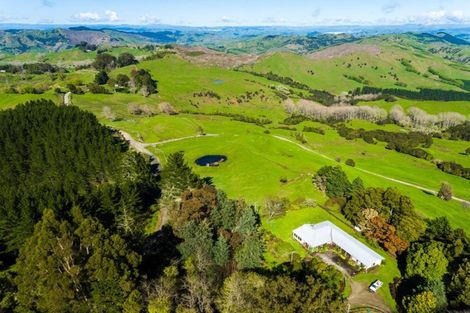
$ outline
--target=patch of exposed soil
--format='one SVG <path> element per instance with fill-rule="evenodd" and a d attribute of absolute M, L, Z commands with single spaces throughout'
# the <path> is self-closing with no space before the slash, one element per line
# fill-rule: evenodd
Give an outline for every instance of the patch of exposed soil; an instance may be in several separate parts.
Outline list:
<path fill-rule="evenodd" d="M 348 298 L 348 301 L 352 307 L 370 306 L 370 307 L 378 309 L 383 312 L 391 312 L 390 308 L 387 305 L 384 301 L 379 295 L 375 293 L 369 292 L 368 285 L 362 282 L 355 281 L 352 277 L 353 269 L 346 265 L 342 262 L 338 262 L 337 257 L 332 253 L 329 252 L 325 253 L 317 253 L 316 255 L 325 263 L 333 266 L 343 273 L 343 274 L 348 281 L 351 287 L 351 293 Z M 387 286 L 383 286 L 382 288 L 387 288 Z"/>
<path fill-rule="evenodd" d="M 383 312 L 392 312 L 389 307 L 388 307 L 380 296 L 375 293 L 368 292 L 368 286 L 364 283 L 355 281 L 351 279 L 349 281 L 351 288 L 351 293 L 348 298 L 348 300 L 352 307 L 359 306 L 369 306 L 373 308 L 376 308 Z M 387 288 L 385 285 L 381 288 Z"/>
<path fill-rule="evenodd" d="M 216 66 L 226 68 L 232 68 L 248 64 L 252 64 L 258 60 L 258 57 L 254 55 L 235 55 L 219 52 L 203 47 L 182 47 L 180 46 L 176 48 L 179 55 L 185 59 L 193 63 L 200 64 L 207 66 Z"/>
<path fill-rule="evenodd" d="M 344 44 L 328 48 L 308 54 L 307 53 L 307 57 L 311 59 L 331 59 L 340 57 L 348 55 L 359 52 L 365 52 L 372 55 L 376 56 L 381 53 L 381 48 L 375 45 L 346 43 L 348 44 Z"/>

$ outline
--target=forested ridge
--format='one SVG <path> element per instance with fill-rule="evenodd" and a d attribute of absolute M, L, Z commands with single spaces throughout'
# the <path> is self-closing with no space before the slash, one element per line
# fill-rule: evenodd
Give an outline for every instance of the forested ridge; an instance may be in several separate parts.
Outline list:
<path fill-rule="evenodd" d="M 106 224 L 112 219 L 119 219 L 120 213 L 119 202 L 137 192 L 137 197 L 145 198 L 147 190 L 156 188 L 154 181 L 145 179 L 151 176 L 144 166 L 145 161 L 138 155 L 127 151 L 126 145 L 107 128 L 99 124 L 94 116 L 75 107 L 58 107 L 50 101 L 40 101 L 23 104 L 12 110 L 8 110 L 0 113 L 0 200 L 2 204 L 0 222 L 1 240 L 10 252 L 17 249 L 32 232 L 34 225 L 39 219 L 44 208 L 52 208 L 59 217 L 67 217 L 71 208 L 76 205 L 93 215 L 101 217 Z M 142 213 L 142 208 L 131 208 L 137 216 Z"/>

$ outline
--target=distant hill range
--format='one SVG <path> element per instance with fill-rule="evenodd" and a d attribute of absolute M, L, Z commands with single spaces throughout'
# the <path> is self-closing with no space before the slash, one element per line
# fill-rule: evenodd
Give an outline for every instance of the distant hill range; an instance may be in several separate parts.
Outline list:
<path fill-rule="evenodd" d="M 97 30 L 82 27 L 75 28 L 44 30 L 0 30 L 0 51 L 6 53 L 19 53 L 35 51 L 41 52 L 50 51 L 58 51 L 73 47 L 82 42 L 100 46 L 105 45 L 113 45 L 140 44 L 153 41 L 150 39 L 138 34 L 122 32 L 123 31 L 103 29 Z"/>
<path fill-rule="evenodd" d="M 99 46 L 112 46 L 174 43 L 183 45 L 202 46 L 221 52 L 236 54 L 262 54 L 275 51 L 288 51 L 304 54 L 330 46 L 359 41 L 369 37 L 382 36 L 404 36 L 410 43 L 418 48 L 440 54 L 444 57 L 464 63 L 470 63 L 470 44 L 468 40 L 470 36 L 470 28 L 452 28 L 447 32 L 440 29 L 431 28 L 425 33 L 413 32 L 414 28 L 410 26 L 402 28 L 408 32 L 399 33 L 400 28 L 396 27 L 370 28 L 351 27 L 347 28 L 334 27 L 328 28 L 322 27 L 310 28 L 268 27 L 224 27 L 220 28 L 155 26 L 154 27 L 120 26 L 67 27 L 49 28 L 45 27 L 41 30 L 38 26 L 28 29 L 19 25 L 12 25 L 10 30 L 3 25 L 0 29 L 0 53 L 14 54 L 28 52 L 36 52 L 59 51 L 71 48 L 83 42 Z"/>
<path fill-rule="evenodd" d="M 453 36 L 447 33 L 443 32 L 439 32 L 435 34 L 425 33 L 418 34 L 412 35 L 419 41 L 425 43 L 448 43 L 458 45 L 470 45 L 470 43 L 467 41 L 456 36 Z"/>

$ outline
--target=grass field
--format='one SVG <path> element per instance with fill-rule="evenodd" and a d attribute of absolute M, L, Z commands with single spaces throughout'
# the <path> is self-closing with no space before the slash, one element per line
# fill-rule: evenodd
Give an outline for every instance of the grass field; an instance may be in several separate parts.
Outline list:
<path fill-rule="evenodd" d="M 58 97 L 54 95 L 49 93 L 47 94 L 38 95 L 24 94 L 20 95 L 16 94 L 1 94 L 0 97 L 0 110 L 11 108 L 12 108 L 21 103 L 23 103 L 32 100 L 45 99 L 49 99 L 54 101 L 58 101 Z"/>
<path fill-rule="evenodd" d="M 159 98 L 170 103 L 180 109 L 203 112 L 213 112 L 217 111 L 264 116 L 270 117 L 274 114 L 279 117 L 279 110 L 273 110 L 273 106 L 279 108 L 280 100 L 268 86 L 273 85 L 280 85 L 249 74 L 216 67 L 208 67 L 191 63 L 178 56 L 168 56 L 160 60 L 143 62 L 134 67 L 149 70 L 154 77 L 158 77 L 159 89 Z M 194 93 L 205 92 L 209 91 L 216 93 L 221 99 L 207 96 L 201 97 L 194 97 Z M 129 75 L 134 66 L 114 70 L 113 75 L 124 73 Z M 248 101 L 236 102 L 248 92 L 254 93 L 258 92 L 258 96 L 254 96 Z"/>
<path fill-rule="evenodd" d="M 265 127 L 273 133 L 290 138 L 291 132 L 272 128 L 287 116 L 273 91 L 268 87 L 274 83 L 245 73 L 214 67 L 206 67 L 189 63 L 177 56 L 168 56 L 163 59 L 140 63 L 139 67 L 148 69 L 158 78 L 159 94 L 147 98 L 134 94 L 93 95 L 94 94 L 74 95 L 73 103 L 96 114 L 102 121 L 114 127 L 123 129 L 146 142 L 153 142 L 197 134 L 199 126 L 207 133 L 222 134 L 216 138 L 205 138 L 180 142 L 158 147 L 165 153 L 177 150 L 186 150 L 191 158 L 201 154 L 230 148 L 236 159 L 242 160 L 231 166 L 232 158 L 224 165 L 240 175 L 230 175 L 230 171 L 219 177 L 217 169 L 213 175 L 222 189 L 236 190 L 237 186 L 242 186 L 241 190 L 232 194 L 261 202 L 267 195 L 280 193 L 294 198 L 300 196 L 312 196 L 310 180 L 306 175 L 331 162 L 311 154 L 285 142 L 281 142 L 264 133 L 266 129 L 245 123 L 231 121 L 227 118 L 200 115 L 158 116 L 147 118 L 132 116 L 128 111 L 128 104 L 147 104 L 157 109 L 160 102 L 170 102 L 176 109 L 210 113 L 217 112 L 228 112 L 272 119 L 274 123 Z M 337 135 L 335 131 L 324 125 L 307 122 L 295 127 L 300 132 L 305 125 L 324 127 L 327 132 L 325 136 L 311 133 L 305 134 L 309 146 L 332 159 L 339 157 L 343 162 L 349 158 L 354 159 L 359 168 L 420 185 L 427 188 L 436 190 L 442 181 L 448 181 L 454 188 L 455 195 L 470 200 L 470 191 L 467 180 L 440 172 L 429 162 L 384 149 L 384 144 L 370 145 L 361 140 L 347 141 Z M 366 177 L 371 186 L 396 186 L 411 196 L 422 213 L 428 217 L 438 216 L 444 212 L 452 218 L 456 225 L 463 226 L 469 215 L 456 203 L 445 203 L 420 191 L 376 177 Z M 465 142 L 454 142 L 443 140 L 435 140 L 435 144 L 428 150 L 438 158 L 449 161 L 453 160 L 468 166 L 468 157 L 461 154 L 467 147 Z M 56 101 L 57 96 L 47 93 L 43 95 L 1 95 L 0 107 L 5 108 L 26 100 L 45 97 Z M 377 128 L 393 131 L 401 131 L 400 127 L 393 125 L 380 126 L 362 121 L 352 121 L 350 127 L 370 129 Z M 257 95 L 250 100 L 239 103 L 230 102 L 246 92 L 262 91 L 265 96 L 264 101 Z M 110 107 L 120 120 L 113 122 L 106 121 L 102 113 L 104 105 Z M 194 92 L 213 91 L 219 95 L 220 99 L 194 97 Z M 359 175 L 368 175 L 355 169 L 347 168 L 351 172 L 351 179 Z M 132 67 L 115 70 L 112 74 L 130 73 Z M 211 176 L 213 169 L 196 169 L 204 175 Z M 290 179 L 287 187 L 279 183 L 280 178 Z M 245 173 L 254 178 L 253 182 L 244 177 Z M 83 74 L 73 73 L 77 79 Z M 261 156 L 258 161 L 253 155 Z M 271 179 L 265 182 L 266 175 Z M 267 184 L 259 191 L 260 186 Z"/>
<path fill-rule="evenodd" d="M 353 158 L 357 164 L 356 168 L 343 166 L 350 179 L 360 176 L 367 186 L 395 187 L 412 199 L 417 209 L 423 216 L 431 218 L 446 215 L 454 225 L 470 231 L 470 211 L 466 210 L 456 201 L 445 202 L 420 190 L 360 171 L 362 169 L 436 190 L 442 181 L 447 181 L 453 184 L 455 195 L 470 199 L 467 180 L 441 172 L 428 162 L 385 149 L 383 144 L 369 145 L 361 140 L 347 141 L 337 135 L 335 131 L 328 129 L 325 136 L 309 133 L 305 134 L 311 148 L 324 154 L 327 158 L 304 150 L 293 144 L 276 139 L 271 135 L 276 134 L 289 139 L 292 132 L 270 128 L 270 134 L 265 133 L 268 129 L 245 123 L 233 121 L 226 117 L 194 115 L 161 116 L 112 123 L 113 126 L 121 128 L 136 136 L 141 136 L 145 141 L 150 143 L 177 137 L 184 137 L 196 134 L 199 126 L 207 133 L 220 135 L 216 137 L 191 139 L 160 145 L 153 149 L 163 162 L 168 154 L 177 151 L 185 151 L 188 162 L 194 166 L 194 170 L 202 176 L 211 177 L 216 185 L 233 197 L 242 197 L 254 204 L 262 205 L 268 196 L 285 196 L 293 200 L 301 198 L 314 198 L 324 203 L 325 197 L 316 191 L 311 182 L 311 177 L 321 166 L 338 164 L 334 159 L 340 156 L 343 162 L 348 158 Z M 193 163 L 195 159 L 206 154 L 223 154 L 228 156 L 228 161 L 217 168 L 198 167 Z M 280 179 L 288 179 L 286 184 L 281 183 Z M 440 149 L 438 144 L 435 149 Z"/>

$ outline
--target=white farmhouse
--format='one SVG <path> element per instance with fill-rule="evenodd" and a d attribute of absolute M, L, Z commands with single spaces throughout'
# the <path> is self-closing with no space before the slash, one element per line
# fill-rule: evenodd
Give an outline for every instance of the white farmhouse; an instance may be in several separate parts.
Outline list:
<path fill-rule="evenodd" d="M 368 269 L 381 264 L 384 258 L 368 247 L 329 221 L 325 221 L 317 224 L 306 224 L 298 228 L 293 231 L 293 237 L 308 249 L 322 246 L 326 244 L 334 244 L 349 254 L 354 261 Z"/>

